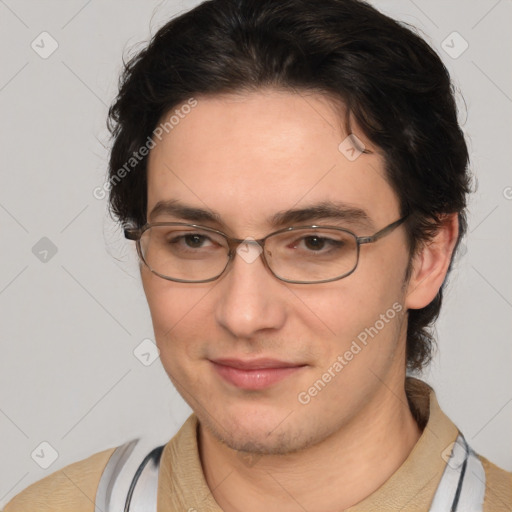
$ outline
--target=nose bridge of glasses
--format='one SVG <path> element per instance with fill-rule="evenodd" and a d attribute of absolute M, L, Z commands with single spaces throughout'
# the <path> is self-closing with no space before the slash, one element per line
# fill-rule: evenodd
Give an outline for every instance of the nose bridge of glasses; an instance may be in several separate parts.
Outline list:
<path fill-rule="evenodd" d="M 236 238 L 226 237 L 227 243 L 231 253 L 239 251 L 241 247 L 245 245 L 247 249 L 252 248 L 263 250 L 265 241 L 265 239 L 255 239 L 252 237 L 247 237 L 244 239 L 240 239 Z"/>

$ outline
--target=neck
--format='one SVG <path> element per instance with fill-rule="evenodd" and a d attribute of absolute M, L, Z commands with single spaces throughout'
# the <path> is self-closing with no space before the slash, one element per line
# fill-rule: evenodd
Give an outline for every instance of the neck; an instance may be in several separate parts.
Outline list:
<path fill-rule="evenodd" d="M 287 455 L 267 455 L 244 460 L 234 450 L 219 442 L 208 430 L 199 425 L 199 448 L 205 477 L 215 499 L 224 512 L 261 512 L 294 511 L 301 508 L 310 512 L 345 509 L 361 501 L 381 486 L 403 463 L 420 437 L 421 432 L 410 411 L 403 385 L 395 390 L 382 386 L 380 391 L 357 417 L 341 429 L 320 443 L 300 452 Z"/>

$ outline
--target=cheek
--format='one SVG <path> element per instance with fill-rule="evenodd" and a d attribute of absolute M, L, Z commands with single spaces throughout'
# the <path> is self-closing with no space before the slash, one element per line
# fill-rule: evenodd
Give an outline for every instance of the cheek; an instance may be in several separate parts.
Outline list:
<path fill-rule="evenodd" d="M 368 261 L 364 263 L 360 259 L 360 265 L 353 274 L 342 280 L 327 285 L 323 288 L 305 289 L 295 292 L 298 297 L 297 308 L 302 304 L 302 313 L 297 309 L 298 315 L 302 317 L 303 324 L 309 323 L 308 329 L 319 334 L 317 341 L 323 345 L 323 356 L 332 359 L 350 349 L 353 341 L 357 339 L 364 348 L 358 356 L 358 360 L 364 360 L 369 364 L 386 353 L 385 359 L 390 357 L 396 348 L 398 331 L 402 320 L 404 299 L 402 287 L 403 275 L 401 264 L 379 263 Z"/>
<path fill-rule="evenodd" d="M 401 284 L 393 280 L 380 282 L 376 280 L 365 279 L 357 280 L 354 274 L 354 279 L 350 276 L 331 287 L 322 289 L 300 291 L 295 293 L 298 299 L 297 303 L 304 304 L 304 312 L 308 310 L 312 328 L 315 321 L 319 325 L 323 325 L 326 331 L 337 337 L 344 338 L 346 334 L 375 322 L 386 310 L 392 307 L 393 303 L 401 299 Z"/>
<path fill-rule="evenodd" d="M 182 283 L 175 283 L 164 280 L 150 272 L 142 272 L 143 285 L 150 311 L 157 345 L 161 353 L 162 362 L 171 361 L 173 354 L 185 352 L 193 354 L 203 337 L 202 333 L 208 332 L 208 320 L 214 316 L 205 310 L 207 303 L 206 297 L 211 289 L 211 283 L 190 285 Z"/>

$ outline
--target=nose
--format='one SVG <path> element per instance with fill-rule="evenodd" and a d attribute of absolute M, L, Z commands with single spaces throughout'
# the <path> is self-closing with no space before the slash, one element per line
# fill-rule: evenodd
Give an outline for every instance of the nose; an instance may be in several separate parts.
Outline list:
<path fill-rule="evenodd" d="M 217 292 L 215 312 L 216 320 L 222 327 L 230 332 L 235 337 L 248 339 L 266 330 L 278 330 L 285 324 L 287 310 L 286 299 L 288 293 L 283 283 L 273 276 L 269 269 L 265 266 L 261 256 L 262 248 L 253 240 L 239 245 L 231 263 L 231 267 L 216 288 Z"/>

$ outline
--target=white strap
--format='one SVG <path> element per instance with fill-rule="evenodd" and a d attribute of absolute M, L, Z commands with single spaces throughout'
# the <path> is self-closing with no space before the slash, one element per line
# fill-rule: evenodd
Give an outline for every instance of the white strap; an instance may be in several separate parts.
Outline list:
<path fill-rule="evenodd" d="M 452 447 L 451 454 L 448 460 L 430 508 L 430 512 L 482 512 L 483 504 L 485 493 L 485 472 L 480 460 L 473 450 L 469 447 L 463 436 L 460 433 Z"/>
<path fill-rule="evenodd" d="M 460 497 L 458 511 L 479 512 L 483 510 L 483 504 L 485 496 L 485 481 L 486 483 L 485 471 L 481 462 L 475 452 L 469 447 L 469 453 L 464 484 Z"/>
<path fill-rule="evenodd" d="M 139 467 L 130 487 L 125 506 L 125 512 L 157 512 L 157 502 L 158 480 L 161 453 L 164 447 L 162 446 L 156 448 L 147 456 Z"/>
<path fill-rule="evenodd" d="M 148 443 L 140 439 L 135 439 L 120 446 L 115 449 L 103 471 L 98 487 L 95 500 L 95 512 L 156 512 L 157 508 L 158 473 L 161 453 L 164 447 L 153 448 L 148 455 Z"/>
<path fill-rule="evenodd" d="M 118 489 L 121 483 L 120 474 L 126 474 L 123 470 L 125 463 L 132 453 L 137 443 L 137 439 L 126 443 L 116 448 L 111 456 L 104 469 L 97 489 L 95 501 L 95 512 L 112 512 L 116 511 L 120 512 L 124 511 L 124 500 L 119 502 L 119 492 L 114 492 L 114 488 Z M 126 490 L 128 490 L 133 475 L 129 475 L 129 479 L 127 482 Z M 126 475 L 124 480 L 127 480 Z"/>

